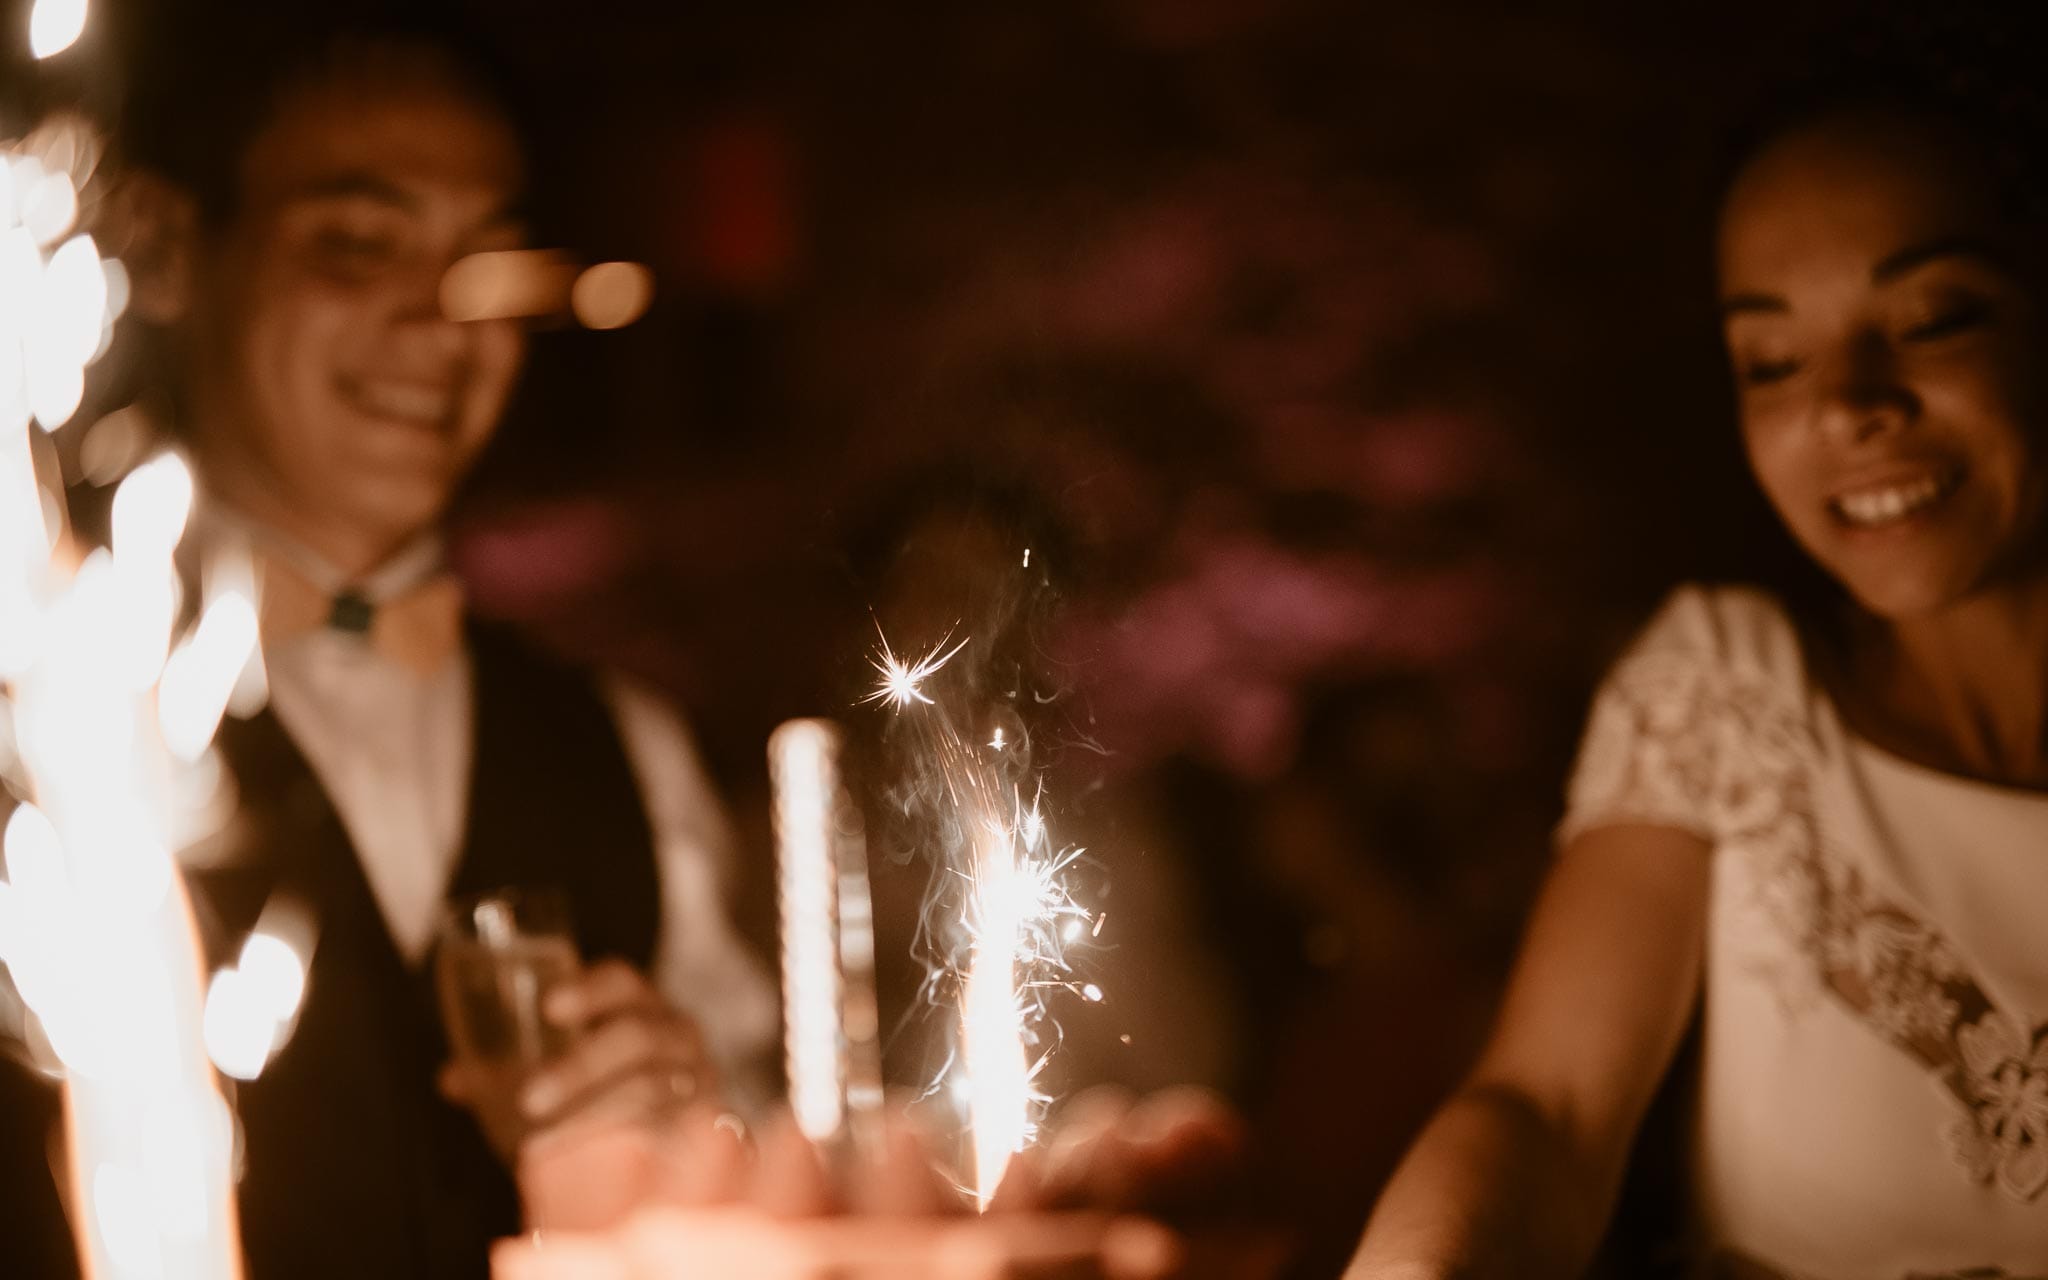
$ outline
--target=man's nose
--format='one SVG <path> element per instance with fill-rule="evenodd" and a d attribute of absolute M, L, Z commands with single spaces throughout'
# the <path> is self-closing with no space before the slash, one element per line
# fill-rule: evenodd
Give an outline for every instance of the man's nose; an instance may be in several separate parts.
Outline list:
<path fill-rule="evenodd" d="M 412 342 L 430 344 L 433 354 L 455 357 L 465 353 L 471 338 L 471 326 L 449 318 L 442 304 L 442 283 L 447 273 L 447 262 L 435 261 L 420 264 L 404 273 L 394 300 L 393 324 Z"/>
<path fill-rule="evenodd" d="M 1837 443 L 1862 443 L 1904 428 L 1918 410 L 1918 400 L 1899 375 L 1895 353 L 1882 335 L 1868 333 L 1846 343 L 1825 362 L 1818 385 L 1813 414 L 1815 430 Z"/>

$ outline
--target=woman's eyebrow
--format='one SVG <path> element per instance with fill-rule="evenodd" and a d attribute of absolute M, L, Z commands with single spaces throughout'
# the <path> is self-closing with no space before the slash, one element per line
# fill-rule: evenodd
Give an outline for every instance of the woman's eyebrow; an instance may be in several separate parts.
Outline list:
<path fill-rule="evenodd" d="M 1951 236 L 1923 242 L 1897 251 L 1887 256 L 1872 269 L 1871 276 L 1874 283 L 1885 283 L 1937 260 L 1949 258 L 1962 258 L 1976 261 L 2003 273 L 2010 270 L 2005 256 L 1985 241 L 1967 236 Z"/>

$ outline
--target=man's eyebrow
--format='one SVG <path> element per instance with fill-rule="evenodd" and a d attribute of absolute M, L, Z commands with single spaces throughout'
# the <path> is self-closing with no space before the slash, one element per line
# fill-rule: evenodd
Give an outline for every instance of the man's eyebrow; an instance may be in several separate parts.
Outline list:
<path fill-rule="evenodd" d="M 1872 269 L 1871 278 L 1876 283 L 1888 282 L 1931 262 L 1946 258 L 1957 257 L 1975 260 L 2002 272 L 2009 272 L 2010 268 L 2007 257 L 1985 241 L 1965 236 L 1953 236 L 1932 240 L 1908 247 L 1888 255 Z"/>
<path fill-rule="evenodd" d="M 369 172 L 349 171 L 311 180 L 290 189 L 285 197 L 288 202 L 317 202 L 331 200 L 366 200 L 412 214 L 421 213 L 423 206 L 418 195 L 403 186 Z M 506 200 L 483 219 L 482 225 L 491 228 L 509 228 L 526 234 L 534 221 L 529 197 L 523 194 Z"/>
<path fill-rule="evenodd" d="M 409 212 L 416 212 L 420 206 L 417 197 L 399 185 L 369 172 L 350 171 L 330 175 L 308 181 L 291 189 L 286 197 L 293 201 L 365 199 L 396 207 Z"/>
<path fill-rule="evenodd" d="M 1756 292 L 1743 292 L 1730 295 L 1722 301 L 1721 310 L 1724 316 L 1749 313 L 1783 313 L 1789 311 L 1789 305 L 1783 297 Z"/>

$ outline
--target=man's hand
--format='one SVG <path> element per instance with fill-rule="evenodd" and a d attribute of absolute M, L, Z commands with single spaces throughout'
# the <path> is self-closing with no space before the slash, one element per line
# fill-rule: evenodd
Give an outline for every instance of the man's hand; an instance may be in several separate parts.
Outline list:
<path fill-rule="evenodd" d="M 538 1203 L 553 1206 L 552 1215 L 586 1219 L 628 1207 L 645 1195 L 659 1138 L 684 1109 L 715 1101 L 719 1084 L 695 1024 L 667 1004 L 641 974 L 620 961 L 602 962 L 546 993 L 542 1015 L 567 1033 L 568 1048 L 526 1076 L 513 1102 L 515 1115 L 503 1116 L 503 1103 L 491 1107 L 487 1081 L 473 1078 L 458 1061 L 443 1069 L 440 1084 L 447 1097 L 478 1112 L 500 1154 L 516 1166 L 531 1217 Z"/>
<path fill-rule="evenodd" d="M 575 1125 L 662 1121 L 695 1101 L 717 1096 L 717 1080 L 695 1023 L 667 1004 L 643 975 L 621 961 L 605 961 L 550 990 L 543 1001 L 543 1015 L 572 1036 L 570 1047 L 533 1072 L 521 1087 L 518 1104 L 529 1142 Z"/>
<path fill-rule="evenodd" d="M 1119 1089 L 1104 1087 L 1081 1094 L 1061 1112 L 1042 1144 L 1017 1156 L 992 1202 L 992 1209 L 1086 1209 L 1117 1212 L 1165 1212 L 1191 1207 L 1214 1195 L 1239 1169 L 1247 1143 L 1244 1121 L 1215 1093 L 1194 1087 L 1169 1088 L 1139 1098 Z"/>

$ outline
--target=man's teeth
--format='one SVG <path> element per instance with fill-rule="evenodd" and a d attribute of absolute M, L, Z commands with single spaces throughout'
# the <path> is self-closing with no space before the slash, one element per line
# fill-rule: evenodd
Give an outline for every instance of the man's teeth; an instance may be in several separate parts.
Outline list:
<path fill-rule="evenodd" d="M 1876 525 L 1894 521 L 1930 505 L 1943 495 L 1943 483 L 1932 477 L 1910 483 L 1861 490 L 1840 496 L 1835 503 L 1839 512 L 1852 523 L 1863 525 Z"/>
<path fill-rule="evenodd" d="M 450 396 L 444 392 L 406 384 L 364 382 L 358 385 L 357 398 L 365 409 L 379 416 L 437 424 L 447 418 L 450 407 Z"/>

